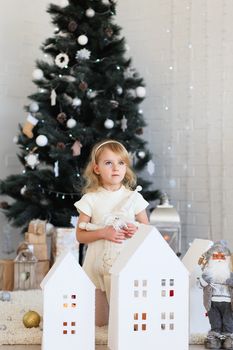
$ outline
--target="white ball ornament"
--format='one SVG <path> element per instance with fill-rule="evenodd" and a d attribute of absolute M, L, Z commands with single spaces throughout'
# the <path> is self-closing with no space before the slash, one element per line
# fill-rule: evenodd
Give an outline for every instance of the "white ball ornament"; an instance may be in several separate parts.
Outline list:
<path fill-rule="evenodd" d="M 88 8 L 85 13 L 88 18 L 91 18 L 95 16 L 95 12 L 92 8 Z"/>
<path fill-rule="evenodd" d="M 67 127 L 70 128 L 74 128 L 77 124 L 76 120 L 72 118 L 71 118 L 69 119 L 68 119 L 67 123 Z"/>
<path fill-rule="evenodd" d="M 116 90 L 118 95 L 121 95 L 123 92 L 123 88 L 121 86 L 117 86 Z"/>
<path fill-rule="evenodd" d="M 138 86 L 135 91 L 136 92 L 136 96 L 140 98 L 142 98 L 146 96 L 146 91 L 145 87 L 141 86 Z"/>
<path fill-rule="evenodd" d="M 102 3 L 105 5 L 109 5 L 109 0 L 102 0 Z"/>
<path fill-rule="evenodd" d="M 20 190 L 21 195 L 24 195 L 27 189 L 26 185 L 24 185 Z"/>
<path fill-rule="evenodd" d="M 77 40 L 78 43 L 83 46 L 87 44 L 88 43 L 88 39 L 86 35 L 80 35 Z"/>
<path fill-rule="evenodd" d="M 138 152 L 138 156 L 140 159 L 144 159 L 146 154 L 145 153 L 144 151 L 140 151 Z"/>
<path fill-rule="evenodd" d="M 44 135 L 39 135 L 36 139 L 36 143 L 39 147 L 43 147 L 47 145 L 48 143 L 48 138 Z"/>
<path fill-rule="evenodd" d="M 29 106 L 29 108 L 30 112 L 35 113 L 39 111 L 39 106 L 37 102 L 32 102 Z"/>
<path fill-rule="evenodd" d="M 61 6 L 64 7 L 68 6 L 69 5 L 69 1 L 67 0 L 61 0 L 60 3 Z"/>
<path fill-rule="evenodd" d="M 33 79 L 35 80 L 39 80 L 43 79 L 44 75 L 42 70 L 38 68 L 39 69 L 35 69 L 32 74 Z"/>
<path fill-rule="evenodd" d="M 72 104 L 74 107 L 78 107 L 81 106 L 82 102 L 81 99 L 77 98 L 74 98 Z"/>
<path fill-rule="evenodd" d="M 108 129 L 112 129 L 114 127 L 114 123 L 113 120 L 109 119 L 106 119 L 104 123 L 105 128 Z"/>

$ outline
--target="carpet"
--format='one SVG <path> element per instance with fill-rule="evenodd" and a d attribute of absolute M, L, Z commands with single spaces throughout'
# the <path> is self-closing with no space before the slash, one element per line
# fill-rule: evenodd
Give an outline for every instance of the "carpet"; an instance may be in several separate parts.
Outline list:
<path fill-rule="evenodd" d="M 42 326 L 35 328 L 27 328 L 23 325 L 22 320 L 24 314 L 30 310 L 33 310 L 37 312 L 42 316 L 42 294 L 41 290 L 32 290 L 28 291 L 16 291 L 10 292 L 11 296 L 11 301 L 0 301 L 0 345 L 30 344 L 41 344 L 42 336 Z M 107 344 L 107 327 L 96 327 L 96 344 L 101 345 Z"/>

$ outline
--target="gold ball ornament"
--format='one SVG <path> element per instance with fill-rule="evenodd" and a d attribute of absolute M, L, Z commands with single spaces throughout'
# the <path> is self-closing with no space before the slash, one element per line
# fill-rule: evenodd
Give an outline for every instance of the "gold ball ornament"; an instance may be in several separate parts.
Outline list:
<path fill-rule="evenodd" d="M 26 328 L 39 327 L 39 326 L 41 319 L 40 315 L 35 311 L 29 310 L 23 317 L 23 323 Z"/>

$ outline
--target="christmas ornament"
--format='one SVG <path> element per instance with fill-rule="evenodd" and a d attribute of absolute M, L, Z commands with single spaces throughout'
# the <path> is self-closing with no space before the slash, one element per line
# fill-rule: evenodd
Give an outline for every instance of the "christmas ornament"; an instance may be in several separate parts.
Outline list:
<path fill-rule="evenodd" d="M 22 130 L 23 134 L 27 136 L 27 137 L 31 139 L 34 136 L 32 131 L 35 126 L 37 125 L 38 121 L 38 119 L 37 119 L 30 114 L 29 114 L 25 123 Z"/>
<path fill-rule="evenodd" d="M 144 98 L 146 95 L 146 91 L 145 87 L 141 86 L 138 86 L 135 90 L 136 96 L 140 98 Z"/>
<path fill-rule="evenodd" d="M 85 48 L 82 49 L 77 51 L 76 56 L 75 55 L 76 60 L 88 60 L 90 58 L 91 52 Z"/>
<path fill-rule="evenodd" d="M 138 135 L 142 135 L 143 133 L 143 128 L 139 128 L 137 129 L 136 129 L 135 133 Z"/>
<path fill-rule="evenodd" d="M 75 32 L 78 26 L 78 24 L 74 21 L 70 21 L 68 25 L 68 30 L 71 32 Z"/>
<path fill-rule="evenodd" d="M 55 63 L 58 67 L 63 68 L 67 67 L 68 63 L 69 63 L 69 59 L 68 55 L 64 53 L 61 53 L 57 55 L 55 59 Z"/>
<path fill-rule="evenodd" d="M 125 116 L 123 116 L 123 118 L 121 120 L 121 128 L 124 133 L 127 128 L 127 120 Z"/>
<path fill-rule="evenodd" d="M 98 93 L 96 92 L 98 91 L 93 91 L 92 89 L 88 89 L 87 94 L 86 94 L 88 99 L 92 99 L 96 97 Z"/>
<path fill-rule="evenodd" d="M 81 81 L 79 85 L 79 88 L 83 91 L 87 90 L 88 86 L 88 84 L 86 82 L 82 81 Z"/>
<path fill-rule="evenodd" d="M 110 100 L 111 107 L 114 109 L 118 107 L 119 106 L 119 102 L 115 100 Z"/>
<path fill-rule="evenodd" d="M 3 301 L 10 301 L 11 299 L 11 294 L 9 292 L 5 291 L 4 291 L 0 293 L 0 300 Z"/>
<path fill-rule="evenodd" d="M 105 5 L 109 5 L 109 0 L 102 0 L 102 3 Z"/>
<path fill-rule="evenodd" d="M 143 110 L 141 109 L 139 109 L 138 112 L 138 114 L 142 115 L 143 114 Z"/>
<path fill-rule="evenodd" d="M 70 118 L 69 120 L 68 118 L 67 124 L 66 124 L 68 128 L 74 128 L 77 124 L 76 120 L 74 118 Z"/>
<path fill-rule="evenodd" d="M 37 102 L 32 102 L 29 106 L 29 108 L 30 112 L 35 113 L 39 111 L 39 106 Z"/>
<path fill-rule="evenodd" d="M 113 33 L 113 31 L 111 27 L 107 27 L 104 31 L 107 37 L 110 38 L 112 37 Z"/>
<path fill-rule="evenodd" d="M 55 106 L 56 104 L 56 99 L 57 95 L 55 90 L 53 88 L 50 95 L 51 102 L 51 106 Z"/>
<path fill-rule="evenodd" d="M 95 12 L 92 8 L 88 8 L 85 13 L 88 18 L 91 18 L 95 16 Z"/>
<path fill-rule="evenodd" d="M 59 177 L 59 164 L 57 160 L 54 165 L 54 171 L 55 177 Z"/>
<path fill-rule="evenodd" d="M 112 129 L 114 126 L 114 121 L 110 119 L 106 119 L 104 123 L 105 128 L 110 129 Z"/>
<path fill-rule="evenodd" d="M 139 151 L 137 154 L 138 158 L 143 159 L 144 159 L 146 154 L 145 153 L 144 151 Z"/>
<path fill-rule="evenodd" d="M 17 144 L 19 140 L 18 136 L 14 136 L 13 139 L 13 143 Z"/>
<path fill-rule="evenodd" d="M 23 317 L 23 323 L 26 328 L 38 327 L 40 323 L 41 319 L 40 315 L 35 311 L 29 310 Z"/>
<path fill-rule="evenodd" d="M 25 195 L 27 188 L 25 184 L 20 190 L 21 195 Z"/>
<path fill-rule="evenodd" d="M 56 120 L 57 118 L 57 120 L 60 124 L 64 124 L 66 122 L 67 118 L 66 114 L 63 112 L 62 112 L 58 114 Z"/>
<path fill-rule="evenodd" d="M 44 75 L 42 70 L 40 69 L 35 69 L 32 74 L 33 79 L 35 80 L 39 80 L 43 79 Z"/>
<path fill-rule="evenodd" d="M 40 147 L 45 147 L 48 143 L 48 138 L 44 135 L 40 135 L 38 136 L 37 136 L 36 140 L 36 144 Z"/>
<path fill-rule="evenodd" d="M 79 156 L 81 153 L 81 149 L 82 145 L 79 140 L 76 140 L 72 146 L 71 148 L 73 152 L 73 156 Z"/>
<path fill-rule="evenodd" d="M 29 153 L 28 155 L 24 157 L 25 161 L 26 161 L 27 165 L 28 166 L 32 169 L 33 169 L 40 163 L 38 157 L 39 159 L 39 154 Z"/>
<path fill-rule="evenodd" d="M 123 88 L 121 86 L 117 86 L 116 89 L 117 94 L 120 95 L 123 93 Z"/>
<path fill-rule="evenodd" d="M 62 142 L 58 142 L 56 146 L 58 149 L 64 150 L 65 148 L 65 144 Z"/>
<path fill-rule="evenodd" d="M 83 46 L 87 44 L 88 43 L 88 39 L 86 35 L 82 34 L 84 35 L 80 35 L 77 40 L 78 43 Z"/>
<path fill-rule="evenodd" d="M 74 98 L 72 103 L 73 107 L 77 107 L 81 106 L 82 103 L 81 98 L 80 100 L 77 96 L 76 98 Z"/>
<path fill-rule="evenodd" d="M 127 92 L 131 97 L 135 98 L 136 96 L 136 91 L 133 89 L 128 89 Z"/>
<path fill-rule="evenodd" d="M 4 201 L 0 202 L 0 208 L 3 209 L 9 209 L 10 207 L 8 202 Z"/>
<path fill-rule="evenodd" d="M 64 7 L 68 6 L 69 5 L 69 1 L 67 0 L 61 0 L 60 3 L 61 6 Z"/>
<path fill-rule="evenodd" d="M 154 174 L 155 170 L 155 165 L 153 161 L 151 159 L 147 164 L 147 169 L 148 173 L 152 176 Z"/>

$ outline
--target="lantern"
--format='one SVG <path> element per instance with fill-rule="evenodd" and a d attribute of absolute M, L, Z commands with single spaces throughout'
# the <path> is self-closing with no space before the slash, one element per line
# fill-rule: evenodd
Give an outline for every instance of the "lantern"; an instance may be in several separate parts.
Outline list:
<path fill-rule="evenodd" d="M 33 253 L 30 249 L 26 249 L 21 251 L 20 251 L 14 261 L 14 289 L 17 290 L 22 290 L 35 289 L 36 287 L 36 276 L 35 271 L 37 260 Z"/>
<path fill-rule="evenodd" d="M 150 224 L 156 227 L 161 234 L 170 246 L 179 257 L 181 254 L 181 231 L 180 216 L 176 210 L 169 202 L 167 194 L 163 194 L 161 201 L 161 204 L 156 207 L 151 213 L 150 218 Z"/>

